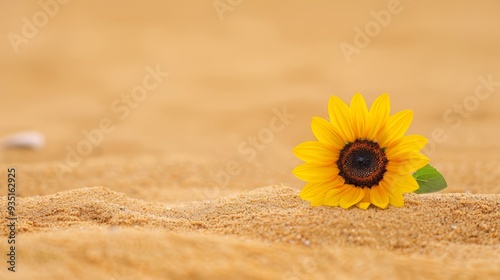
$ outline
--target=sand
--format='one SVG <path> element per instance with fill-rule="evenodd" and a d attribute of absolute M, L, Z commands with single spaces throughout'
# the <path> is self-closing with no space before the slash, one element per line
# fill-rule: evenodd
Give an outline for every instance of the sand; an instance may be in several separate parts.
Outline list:
<path fill-rule="evenodd" d="M 71 1 L 62 5 L 15 48 L 10 41 L 11 32 L 22 35 L 24 18 L 30 21 L 43 10 L 38 1 L 1 2 L 1 23 L 0 64 L 0 137 L 27 130 L 40 132 L 45 138 L 45 146 L 39 149 L 11 148 L 0 152 L 0 211 L 5 218 L 0 221 L 1 279 L 500 279 L 500 85 L 499 22 L 497 1 L 481 1 L 476 3 L 401 1 L 399 6 L 393 1 L 375 1 L 368 4 L 295 1 L 237 1 L 221 16 L 217 12 L 212 1 L 194 4 L 182 1 L 123 2 Z M 290 173 L 301 162 L 290 152 L 297 143 L 313 139 L 309 123 L 313 116 L 327 117 L 327 100 L 333 93 L 347 101 L 359 90 L 370 104 L 381 92 L 390 92 L 393 111 L 412 109 L 415 117 L 409 133 L 424 135 L 431 140 L 425 152 L 448 181 L 449 187 L 442 192 L 422 195 L 407 194 L 405 207 L 369 210 L 311 207 L 297 196 L 304 184 Z M 16 273 L 8 270 L 9 237 L 7 169 L 16 167 Z M 341 51 L 342 42 L 355 45 L 357 28 L 373 25 L 381 10 L 391 13 L 390 20 L 348 59 Z"/>

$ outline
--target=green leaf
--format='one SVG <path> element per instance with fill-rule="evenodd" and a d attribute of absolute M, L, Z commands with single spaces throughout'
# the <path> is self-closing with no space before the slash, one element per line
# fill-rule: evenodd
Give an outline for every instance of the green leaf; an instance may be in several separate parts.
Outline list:
<path fill-rule="evenodd" d="M 433 167 L 428 164 L 420 169 L 416 171 L 413 175 L 417 182 L 420 188 L 413 192 L 419 194 L 425 193 L 436 192 L 442 190 L 448 186 L 442 174 Z"/>

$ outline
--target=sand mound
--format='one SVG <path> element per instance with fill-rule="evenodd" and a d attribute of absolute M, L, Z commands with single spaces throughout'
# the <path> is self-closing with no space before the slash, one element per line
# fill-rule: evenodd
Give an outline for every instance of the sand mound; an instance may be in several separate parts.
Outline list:
<path fill-rule="evenodd" d="M 284 186 L 272 186 L 214 200 L 175 205 L 144 202 L 102 187 L 83 188 L 40 197 L 19 198 L 19 230 L 23 245 L 19 252 L 27 269 L 22 269 L 21 275 L 44 271 L 50 266 L 63 279 L 66 272 L 57 267 L 62 263 L 75 275 L 88 269 L 93 271 L 89 276 L 102 277 L 108 269 L 121 275 L 159 276 L 163 273 L 190 278 L 205 276 L 222 277 L 238 274 L 248 278 L 303 276 L 312 273 L 311 279 L 336 273 L 348 275 L 363 267 L 362 275 L 399 276 L 417 271 L 432 276 L 443 275 L 451 277 L 459 275 L 466 278 L 479 275 L 488 276 L 500 274 L 500 211 L 500 195 L 447 194 L 441 195 L 407 195 L 407 207 L 382 210 L 371 208 L 366 211 L 355 208 L 347 210 L 327 207 L 311 207 L 298 198 L 298 191 Z M 112 259 L 107 268 L 100 265 L 108 259 Z M 376 266 L 388 266 L 388 270 L 378 271 Z M 2 210 L 7 200 L 2 197 Z M 6 234 L 4 224 L 1 233 Z M 461 266 L 467 259 L 467 267 Z"/>

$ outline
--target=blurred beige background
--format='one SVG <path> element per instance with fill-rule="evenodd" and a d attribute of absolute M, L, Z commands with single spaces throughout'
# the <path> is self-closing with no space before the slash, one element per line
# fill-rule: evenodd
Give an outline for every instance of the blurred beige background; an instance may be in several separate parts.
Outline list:
<path fill-rule="evenodd" d="M 73 1 L 63 2 L 1 1 L 0 82 L 0 133 L 4 135 L 22 130 L 38 130 L 46 135 L 46 148 L 38 151 L 10 150 L 2 153 L 2 165 L 39 166 L 40 173 L 27 172 L 26 176 L 47 187 L 27 190 L 25 195 L 52 193 L 58 190 L 98 184 L 119 188 L 117 180 L 123 173 L 107 177 L 87 166 L 95 166 L 93 160 L 120 159 L 124 161 L 143 156 L 169 156 L 173 154 L 214 161 L 202 172 L 209 180 L 230 161 L 236 161 L 250 177 L 263 179 L 248 187 L 246 176 L 235 176 L 231 181 L 249 188 L 274 183 L 282 183 L 299 188 L 303 185 L 289 173 L 298 162 L 290 151 L 299 142 L 312 139 L 309 124 L 312 116 L 327 116 L 326 106 L 329 96 L 335 94 L 348 101 L 355 92 L 362 92 L 369 104 L 381 93 L 389 91 L 394 112 L 404 109 L 414 109 L 414 121 L 410 132 L 422 134 L 432 139 L 428 150 L 433 164 L 442 170 L 451 185 L 447 191 L 500 192 L 493 182 L 499 178 L 500 139 L 498 129 L 500 122 L 500 28 L 499 5 L 497 1 L 376 1 L 349 3 L 336 1 L 147 1 Z M 69 148 L 74 150 L 86 139 L 82 132 L 97 129 L 103 119 L 110 120 L 113 130 L 102 137 L 70 172 L 58 175 L 54 163 L 65 164 Z M 134 87 L 141 85 L 148 75 L 147 67 L 169 73 L 138 102 L 130 99 Z M 275 111 L 284 109 L 295 117 L 278 132 L 265 136 Z M 268 143 L 252 147 L 248 139 L 263 133 Z M 494 82 L 480 90 L 482 101 L 473 94 L 481 83 L 479 77 Z M 341 44 L 357 50 L 347 57 L 341 48 Z M 141 167 L 137 164 L 124 173 Z"/>

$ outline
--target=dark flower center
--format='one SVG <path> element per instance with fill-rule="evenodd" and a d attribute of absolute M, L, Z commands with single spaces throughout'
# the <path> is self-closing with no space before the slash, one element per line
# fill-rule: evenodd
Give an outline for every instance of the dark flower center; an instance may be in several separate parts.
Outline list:
<path fill-rule="evenodd" d="M 343 177 L 346 184 L 351 184 L 360 187 L 366 187 L 370 188 L 375 185 L 376 185 L 383 179 L 388 161 L 384 151 L 377 143 L 369 140 L 359 140 L 346 144 L 340 152 L 339 158 L 336 163 L 340 171 L 339 175 Z"/>

